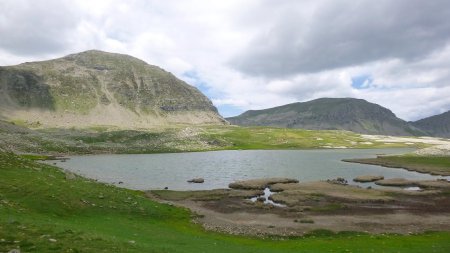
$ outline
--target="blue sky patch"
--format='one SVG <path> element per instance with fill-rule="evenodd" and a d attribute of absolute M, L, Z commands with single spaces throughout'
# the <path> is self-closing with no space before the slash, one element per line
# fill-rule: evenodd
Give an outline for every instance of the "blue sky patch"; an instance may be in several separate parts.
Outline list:
<path fill-rule="evenodd" d="M 187 77 L 185 78 L 189 80 L 188 82 L 189 84 L 194 86 L 199 89 L 202 93 L 212 100 L 216 98 L 220 98 L 220 96 L 217 92 L 213 91 L 207 83 L 203 80 L 201 78 L 197 72 L 193 70 L 194 71 L 188 71 L 183 73 L 182 76 Z M 217 108 L 219 112 L 223 117 L 227 117 L 236 116 L 242 113 L 244 111 L 243 110 L 235 106 L 227 104 L 223 104 L 225 105 L 216 105 Z"/>
<path fill-rule="evenodd" d="M 351 86 L 356 89 L 366 89 L 370 87 L 373 82 L 373 79 L 371 75 L 362 75 L 358 76 L 352 77 L 352 82 Z"/>
<path fill-rule="evenodd" d="M 243 110 L 235 106 L 227 104 L 225 104 L 223 105 L 217 106 L 219 113 L 224 117 L 231 117 L 236 116 L 242 113 L 243 111 Z"/>

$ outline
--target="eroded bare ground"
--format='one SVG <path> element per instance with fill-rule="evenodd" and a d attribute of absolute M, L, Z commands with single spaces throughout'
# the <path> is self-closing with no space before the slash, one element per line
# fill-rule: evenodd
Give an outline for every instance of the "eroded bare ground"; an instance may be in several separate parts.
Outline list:
<path fill-rule="evenodd" d="M 400 189 L 366 189 L 353 186 L 336 184 L 320 182 L 273 184 L 267 186 L 278 193 L 271 196 L 272 200 L 278 203 L 283 203 L 285 207 L 278 207 L 260 202 L 252 202 L 248 198 L 262 194 L 261 189 L 222 189 L 207 191 L 151 191 L 146 194 L 151 198 L 188 208 L 197 214 L 194 221 L 203 225 L 205 229 L 229 233 L 262 236 L 276 235 L 281 236 L 297 236 L 318 229 L 325 229 L 335 231 L 357 231 L 375 233 L 399 233 L 403 234 L 427 231 L 450 231 L 450 191 L 447 185 L 428 188 L 422 191 L 416 192 Z"/>

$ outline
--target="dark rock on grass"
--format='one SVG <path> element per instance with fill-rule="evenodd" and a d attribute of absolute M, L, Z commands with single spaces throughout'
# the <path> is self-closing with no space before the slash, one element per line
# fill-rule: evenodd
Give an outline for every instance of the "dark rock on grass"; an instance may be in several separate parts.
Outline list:
<path fill-rule="evenodd" d="M 205 180 L 202 178 L 195 178 L 190 180 L 189 180 L 186 182 L 193 183 L 204 183 Z"/>
<path fill-rule="evenodd" d="M 379 180 L 383 180 L 384 178 L 384 176 L 378 175 L 362 175 L 364 176 L 359 176 L 353 179 L 354 182 L 366 183 L 367 182 L 374 182 Z"/>
<path fill-rule="evenodd" d="M 68 180 L 74 180 L 76 179 L 76 175 L 75 174 L 68 171 L 65 171 L 65 179 Z"/>

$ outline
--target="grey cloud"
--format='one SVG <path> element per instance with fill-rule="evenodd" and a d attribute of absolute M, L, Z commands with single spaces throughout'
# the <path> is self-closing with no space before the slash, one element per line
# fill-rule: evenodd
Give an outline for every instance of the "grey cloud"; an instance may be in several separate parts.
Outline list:
<path fill-rule="evenodd" d="M 77 16 L 64 1 L 47 1 L 37 0 L 35 1 L 2 1 L 0 4 L 0 47 L 4 50 L 17 55 L 40 55 L 62 51 L 69 46 L 71 34 L 75 31 L 78 21 Z"/>
<path fill-rule="evenodd" d="M 275 20 L 269 30 L 259 34 L 247 48 L 231 61 L 231 65 L 240 71 L 252 75 L 271 77 L 281 77 L 301 73 L 311 73 L 386 59 L 395 58 L 407 61 L 414 61 L 444 47 L 450 40 L 450 1 L 442 0 L 427 1 L 419 0 L 409 0 L 355 1 L 323 1 L 306 20 L 300 13 L 302 9 L 302 3 L 295 1 L 291 2 L 286 8 L 280 8 L 273 10 L 284 14 L 274 13 Z"/>

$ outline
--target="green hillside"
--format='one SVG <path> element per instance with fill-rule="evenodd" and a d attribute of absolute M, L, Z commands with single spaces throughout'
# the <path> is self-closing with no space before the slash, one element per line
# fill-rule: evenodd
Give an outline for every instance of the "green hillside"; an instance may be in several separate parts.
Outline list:
<path fill-rule="evenodd" d="M 256 110 L 248 111 L 236 117 L 226 118 L 230 123 L 242 126 L 272 126 L 290 128 L 298 128 L 320 130 L 346 130 L 359 133 L 372 134 L 395 135 L 418 135 L 423 134 L 423 132 L 404 121 L 398 118 L 389 110 L 376 104 L 370 103 L 362 99 L 346 98 L 322 98 L 301 103 L 295 103 L 262 110 Z"/>

